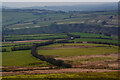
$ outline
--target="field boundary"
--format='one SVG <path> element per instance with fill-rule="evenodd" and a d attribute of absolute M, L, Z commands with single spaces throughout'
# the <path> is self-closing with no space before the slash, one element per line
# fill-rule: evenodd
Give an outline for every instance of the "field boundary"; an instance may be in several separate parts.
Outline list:
<path fill-rule="evenodd" d="M 69 64 L 63 62 L 65 61 L 61 60 L 57 60 L 51 57 L 46 57 L 42 55 L 39 55 L 36 50 L 37 50 L 37 47 L 42 46 L 49 45 L 50 44 L 54 44 L 54 41 L 47 41 L 49 42 L 37 43 L 32 46 L 31 52 L 32 56 L 33 56 L 43 61 L 45 61 L 49 63 L 59 67 L 69 68 L 73 67 Z"/>

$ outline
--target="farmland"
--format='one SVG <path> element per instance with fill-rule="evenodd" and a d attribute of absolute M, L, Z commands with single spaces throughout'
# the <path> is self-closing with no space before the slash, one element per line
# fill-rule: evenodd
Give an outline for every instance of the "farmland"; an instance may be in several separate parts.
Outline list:
<path fill-rule="evenodd" d="M 106 45 L 101 47 L 97 46 L 97 47 L 86 46 L 83 44 L 84 45 L 79 44 L 71 44 L 73 45 L 70 44 L 62 44 L 61 43 L 61 47 L 59 47 L 60 44 L 56 44 L 58 45 L 51 45 L 53 46 L 57 46 L 55 47 L 50 47 L 51 49 L 48 48 L 47 50 L 47 46 L 45 50 L 45 47 L 42 51 L 41 48 L 39 51 L 38 49 L 39 54 L 50 55 L 57 55 L 65 57 L 66 56 L 72 56 L 87 55 L 94 55 L 105 54 L 110 53 L 108 54 L 112 53 L 116 53 L 118 49 L 118 48 L 113 46 L 113 47 L 106 46 Z M 75 47 L 71 47 L 73 46 L 77 46 L 76 45 L 80 47 L 76 48 L 78 47 L 73 48 Z M 84 46 L 87 47 L 89 48 L 84 48 Z M 93 44 L 94 46 L 96 45 L 94 44 Z M 70 46 L 68 45 L 72 45 Z M 78 45 L 82 45 L 80 46 Z M 104 48 L 104 52 L 103 50 Z M 65 53 L 67 54 L 64 54 Z"/>
<path fill-rule="evenodd" d="M 116 35 L 117 37 L 117 31 L 116 31 L 118 27 L 117 26 L 117 18 L 118 16 L 116 11 L 96 12 L 95 11 L 91 12 L 76 12 L 72 11 L 68 12 L 57 11 L 47 10 L 37 10 L 39 9 L 31 10 L 22 10 L 10 9 L 12 10 L 3 9 L 3 34 L 12 34 L 12 35 L 16 34 L 20 34 L 24 35 L 29 34 L 27 35 L 34 34 L 46 34 L 52 33 L 57 34 L 55 33 L 72 32 L 80 32 L 87 33 L 85 32 L 100 33 L 108 33 L 115 36 Z M 79 29 L 77 28 L 73 28 L 76 26 L 80 27 Z M 95 25 L 96 26 L 101 29 L 96 29 Z M 80 24 L 84 24 L 85 25 L 80 25 Z M 80 31 L 78 30 L 81 29 Z M 40 39 L 42 38 L 37 38 Z M 54 26 L 56 27 L 53 27 Z M 90 27 L 87 27 L 88 26 Z M 92 29 L 89 29 L 90 28 Z M 7 33 L 4 33 L 5 32 Z"/>
<path fill-rule="evenodd" d="M 24 79 L 31 78 L 39 78 L 43 79 L 56 78 L 54 79 L 61 78 L 76 78 L 84 80 L 94 79 L 97 80 L 101 78 L 103 78 L 103 80 L 111 79 L 112 80 L 117 80 L 118 78 L 118 74 L 119 70 L 118 65 L 119 60 L 118 57 L 119 51 L 118 51 L 120 43 L 118 38 L 117 11 L 100 11 L 102 12 L 92 11 L 85 12 L 79 11 L 71 11 L 67 12 L 61 11 L 46 10 L 34 9 L 3 9 L 3 28 L 2 44 L 0 47 L 2 47 L 2 62 L 3 80 L 6 80 L 7 78 L 11 79 L 24 78 Z"/>
<path fill-rule="evenodd" d="M 3 57 L 2 55 L 3 59 L 2 62 L 3 60 L 3 64 L 1 65 L 6 66 L 25 66 L 27 67 L 32 66 L 30 67 L 35 66 L 49 66 L 49 64 L 43 61 L 40 61 L 40 60 L 33 57 L 32 56 L 31 54 L 30 56 L 30 50 L 26 50 L 22 51 L 14 51 L 7 53 L 9 52 L 3 52 Z M 33 63 L 40 63 L 37 65 L 29 65 Z"/>
<path fill-rule="evenodd" d="M 95 34 L 89 33 L 91 34 L 85 33 L 69 33 L 69 35 L 67 33 L 63 33 L 59 34 L 45 34 L 25 35 L 9 35 L 5 36 L 5 38 L 6 42 L 3 42 L 3 49 L 7 49 L 1 53 L 3 58 L 2 60 L 4 68 L 2 69 L 5 71 L 9 71 L 2 74 L 4 75 L 3 79 L 10 78 L 28 78 L 42 78 L 44 79 L 46 77 L 51 78 L 55 78 L 59 77 L 64 78 L 80 78 L 82 79 L 81 75 L 84 74 L 87 76 L 91 76 L 92 79 L 94 76 L 98 74 L 104 75 L 104 71 L 103 73 L 99 72 L 100 70 L 94 72 L 94 70 L 90 70 L 94 73 L 83 73 L 84 71 L 84 69 L 104 69 L 113 70 L 118 70 L 118 59 L 117 61 L 118 46 L 114 45 L 89 43 L 83 43 L 86 42 L 91 41 L 100 42 L 107 42 L 105 41 L 106 39 L 108 43 L 114 43 L 118 41 L 116 38 L 109 36 L 108 36 L 101 34 Z M 36 58 L 31 55 L 31 49 L 33 44 L 38 44 L 49 41 L 50 40 L 54 40 L 54 44 L 47 45 L 45 46 L 41 46 L 37 48 L 37 53 L 46 57 L 51 57 L 57 60 L 61 60 L 68 64 L 69 64 L 72 66 L 71 71 L 73 68 L 73 72 L 69 72 L 69 70 L 63 68 L 63 72 L 59 71 L 61 72 L 58 71 L 59 69 L 58 67 L 48 62 L 40 60 Z M 35 70 L 37 70 L 41 72 L 40 70 L 49 70 L 52 72 L 48 74 L 47 71 L 43 74 L 42 74 L 38 72 L 34 73 Z M 24 73 L 29 74 L 29 70 L 33 71 L 30 77 L 30 75 L 25 75 L 27 76 L 22 75 L 22 73 L 17 73 L 17 72 L 22 71 L 27 71 Z M 70 39 L 70 35 L 75 35 L 80 36 L 80 38 Z M 74 72 L 74 69 L 81 69 L 82 67 L 83 71 L 82 73 L 81 70 L 78 70 L 78 73 Z M 66 40 L 67 38 L 67 43 L 64 43 L 58 41 Z M 56 76 L 54 75 L 56 74 L 54 71 L 56 68 L 58 72 Z M 115 75 L 114 74 L 113 77 L 109 76 L 107 77 L 111 78 L 115 77 Z M 8 72 L 12 72 L 16 71 L 15 74 Z M 38 40 L 38 38 L 40 38 L 43 37 L 43 39 Z M 110 74 L 109 73 L 112 75 L 112 73 L 109 72 L 106 74 Z M 73 76 L 76 74 L 78 76 Z M 92 78 L 91 74 L 93 74 L 93 76 Z M 20 42 L 19 39 L 22 39 Z M 64 76 L 62 75 L 66 75 L 66 77 Z M 48 76 L 52 75 L 51 76 L 51 77 Z M 28 40 L 26 39 L 29 38 Z M 62 69 L 61 67 L 59 68 Z M 106 70 L 105 73 L 107 72 Z"/>
<path fill-rule="evenodd" d="M 100 24 L 102 21 L 107 20 L 107 24 L 108 22 L 109 26 L 113 24 L 110 23 L 114 23 L 116 25 L 113 27 L 117 26 L 117 20 L 116 22 L 117 14 L 114 10 L 111 14 L 111 12 L 99 12 L 101 13 L 95 12 L 91 12 L 87 13 L 83 12 L 79 13 L 80 12 L 60 12 L 45 10 L 41 10 L 42 13 L 39 13 L 40 10 L 35 9 L 37 10 L 34 11 L 30 10 L 22 11 L 22 10 L 18 12 L 16 11 L 18 10 L 3 10 L 3 24 L 6 28 L 11 29 L 18 29 L 27 28 L 40 27 L 47 26 L 54 22 L 57 22 L 57 24 L 68 24 L 81 23 Z M 11 28 L 9 25 L 10 23 L 12 26 Z M 47 13 L 50 13 L 46 15 L 43 15 Z M 111 18 L 109 17 L 114 16 Z M 21 17 L 18 16 L 23 16 Z"/>

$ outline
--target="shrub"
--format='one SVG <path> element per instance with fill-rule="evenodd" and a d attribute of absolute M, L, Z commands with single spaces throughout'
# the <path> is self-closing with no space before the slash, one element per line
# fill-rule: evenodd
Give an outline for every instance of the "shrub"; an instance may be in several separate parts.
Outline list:
<path fill-rule="evenodd" d="M 12 51 L 23 50 L 29 50 L 33 47 L 31 46 L 18 46 L 14 47 L 11 49 Z"/>
<path fill-rule="evenodd" d="M 6 48 L 2 48 L 2 51 L 0 51 L 1 52 L 7 52 Z"/>
<path fill-rule="evenodd" d="M 64 62 L 63 60 L 56 60 L 55 63 L 56 66 L 62 66 Z"/>
<path fill-rule="evenodd" d="M 66 68 L 71 68 L 73 67 L 69 64 L 65 63 L 64 62 L 62 66 Z"/>

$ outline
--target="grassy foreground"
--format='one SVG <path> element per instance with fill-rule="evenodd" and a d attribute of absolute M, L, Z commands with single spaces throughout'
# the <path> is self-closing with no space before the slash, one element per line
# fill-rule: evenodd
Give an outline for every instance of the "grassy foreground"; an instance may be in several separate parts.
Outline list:
<path fill-rule="evenodd" d="M 98 80 L 108 80 L 106 79 L 114 80 L 118 80 L 118 72 L 84 72 L 80 73 L 63 73 L 59 74 L 61 73 L 55 74 L 45 74 L 31 75 L 20 75 L 10 76 L 6 76 L 2 77 L 5 79 L 2 80 L 8 80 L 6 79 L 5 78 L 11 79 L 14 78 L 12 79 L 16 78 L 20 78 L 28 80 L 27 79 L 27 78 L 31 79 L 35 78 L 34 79 L 40 78 L 41 79 L 47 80 L 45 79 L 52 78 L 58 80 L 61 78 L 66 78 L 67 79 L 68 78 L 68 80 L 69 80 L 69 78 L 76 78 L 77 80 L 79 77 L 79 80 L 81 79 L 82 80 L 87 80 L 92 79 L 90 80 L 94 79 L 93 80 L 95 79 L 96 80 L 100 79 Z"/>

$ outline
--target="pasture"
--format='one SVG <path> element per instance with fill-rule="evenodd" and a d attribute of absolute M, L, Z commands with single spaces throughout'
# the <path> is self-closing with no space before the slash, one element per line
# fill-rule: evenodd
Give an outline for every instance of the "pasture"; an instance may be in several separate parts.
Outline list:
<path fill-rule="evenodd" d="M 118 59 L 117 61 L 118 57 L 117 58 L 118 54 L 118 46 L 102 44 L 98 44 L 86 43 L 56 43 L 58 44 L 46 45 L 48 46 L 39 47 L 37 50 L 38 54 L 46 56 L 53 57 L 58 60 L 63 60 L 67 63 L 71 64 L 73 66 L 71 67 L 78 68 L 84 68 L 91 69 L 89 68 L 96 69 L 107 69 L 105 68 L 110 69 L 118 69 Z M 113 62 L 114 60 L 114 64 Z"/>
<path fill-rule="evenodd" d="M 118 70 L 118 64 L 117 60 L 118 46 L 103 44 L 84 43 L 55 43 L 50 45 L 42 46 L 37 48 L 37 51 L 39 55 L 43 55 L 49 57 L 53 57 L 57 60 L 63 60 L 64 62 L 69 64 L 72 65 L 72 69 L 71 67 L 70 70 L 62 70 L 64 71 L 56 74 L 54 70 L 58 69 L 56 70 L 59 72 L 60 69 L 57 67 L 45 61 L 42 61 L 36 58 L 31 55 L 31 50 L 22 50 L 12 51 L 13 46 L 14 47 L 17 47 L 32 46 L 32 44 L 36 43 L 40 43 L 48 41 L 49 40 L 42 40 L 44 41 L 33 42 L 19 42 L 18 40 L 18 43 L 4 43 L 2 46 L 7 49 L 7 52 L 2 52 L 2 58 L 3 56 L 2 62 L 2 66 L 4 66 L 3 70 L 10 71 L 16 71 L 14 74 L 15 75 L 10 76 L 10 74 L 13 74 L 13 73 L 6 72 L 4 75 L 3 80 L 6 80 L 6 78 L 28 78 L 43 78 L 41 79 L 50 78 L 71 78 L 88 79 L 86 76 L 89 76 L 90 79 L 95 78 L 102 78 L 104 75 L 104 79 L 106 80 L 107 78 L 116 79 L 117 79 L 116 75 L 118 74 L 115 72 L 100 72 L 100 70 L 93 72 L 95 71 L 89 72 L 91 73 L 85 72 L 81 72 L 81 70 L 77 70 L 79 72 L 80 73 L 75 72 L 76 70 L 75 71 L 74 69 L 94 69 Z M 20 71 L 26 72 L 26 75 L 22 75 L 24 73 L 18 73 L 21 74 L 21 75 L 17 75 L 17 73 L 15 73 Z M 35 35 L 20 35 L 23 36 L 30 36 L 28 37 L 37 36 Z M 42 34 L 43 36 L 52 35 L 54 34 Z M 45 70 L 50 70 L 51 73 L 48 74 L 49 73 L 45 72 Z M 29 74 L 31 70 L 33 74 L 29 75 Z M 60 39 L 56 39 L 56 41 L 62 40 Z M 90 35 L 90 37 L 95 37 L 92 35 Z M 73 69 L 73 71 L 73 72 L 68 72 L 71 71 L 71 70 Z M 39 71 L 37 72 L 33 72 L 37 70 Z M 48 73 L 46 74 L 42 74 L 44 73 Z M 70 68 L 65 68 L 67 69 L 69 69 Z M 61 37 L 61 36 L 62 35 L 58 36 Z M 65 69 L 64 68 L 60 68 L 63 69 Z M 99 35 L 95 36 L 96 37 Z M 14 67 L 15 69 L 12 68 Z M 86 37 L 88 37 L 87 35 Z M 15 70 L 19 70 L 17 71 Z M 67 72 L 69 73 L 66 73 Z"/>
<path fill-rule="evenodd" d="M 118 59 L 118 51 L 119 47 L 111 44 L 119 44 L 118 36 L 116 30 L 118 29 L 117 18 L 118 16 L 116 11 L 106 11 L 100 12 L 94 11 L 90 12 L 72 11 L 68 12 L 56 11 L 49 10 L 29 9 L 3 9 L 3 19 L 2 17 L 3 25 L 3 37 L 5 42 L 1 45 L 2 49 L 2 56 L 3 76 L 3 80 L 8 80 L 8 78 L 13 79 L 21 78 L 24 79 L 31 79 L 40 78 L 44 80 L 44 79 L 53 78 L 75 78 L 83 80 L 94 80 L 92 79 L 99 80 L 117 80 L 118 78 L 118 73 L 117 71 L 119 70 L 118 65 L 119 60 Z M 36 48 L 36 45 L 34 48 L 33 44 L 38 43 L 49 41 L 49 40 L 53 40 L 54 44 L 43 46 L 38 47 L 37 49 L 37 53 L 35 52 Z M 68 64 L 72 66 L 71 68 L 67 68 L 59 66 L 59 65 L 63 64 L 62 65 Z M 35 56 L 38 52 L 39 59 L 32 55 L 31 52 L 31 48 L 35 49 L 33 50 L 32 50 Z M 45 56 L 46 61 L 42 61 L 41 56 L 39 55 Z M 110 44 L 98 44 L 96 43 L 112 43 Z M 66 42 L 65 42 L 61 40 L 66 40 Z M 93 43 L 88 43 L 90 42 L 95 42 Z M 57 66 L 55 65 L 57 62 Z M 62 63 L 64 62 L 65 64 Z"/>
<path fill-rule="evenodd" d="M 104 39 L 94 39 L 90 38 L 92 39 L 86 38 L 81 38 L 79 39 L 69 40 L 71 43 L 71 41 L 80 42 L 86 42 L 84 41 L 89 42 L 97 42 L 110 43 L 117 43 L 118 45 L 118 40 L 114 40 Z"/>
<path fill-rule="evenodd" d="M 94 45 L 87 43 L 89 44 L 83 44 L 77 43 L 73 44 L 75 43 L 69 44 L 65 44 L 67 43 L 63 44 L 65 43 L 61 44 L 58 44 L 48 45 L 48 49 L 47 47 L 43 49 L 41 49 L 41 46 L 38 50 L 38 53 L 44 55 L 54 55 L 62 57 L 74 56 L 87 55 L 99 55 L 106 54 L 117 53 L 118 51 L 118 47 L 116 46 L 111 46 L 100 44 L 92 44 Z M 92 47 L 90 46 L 94 46 L 93 45 L 97 47 Z M 78 46 L 80 47 L 76 47 L 76 45 Z"/>
<path fill-rule="evenodd" d="M 18 66 L 29 67 L 42 66 L 49 66 L 49 63 L 42 61 L 33 57 L 30 53 L 31 53 L 30 50 L 20 50 L 22 51 L 18 51 L 4 52 L 2 54 L 2 66 Z M 40 64 L 35 64 L 32 63 L 38 63 Z M 30 65 L 32 64 L 33 64 L 34 65 Z"/>

